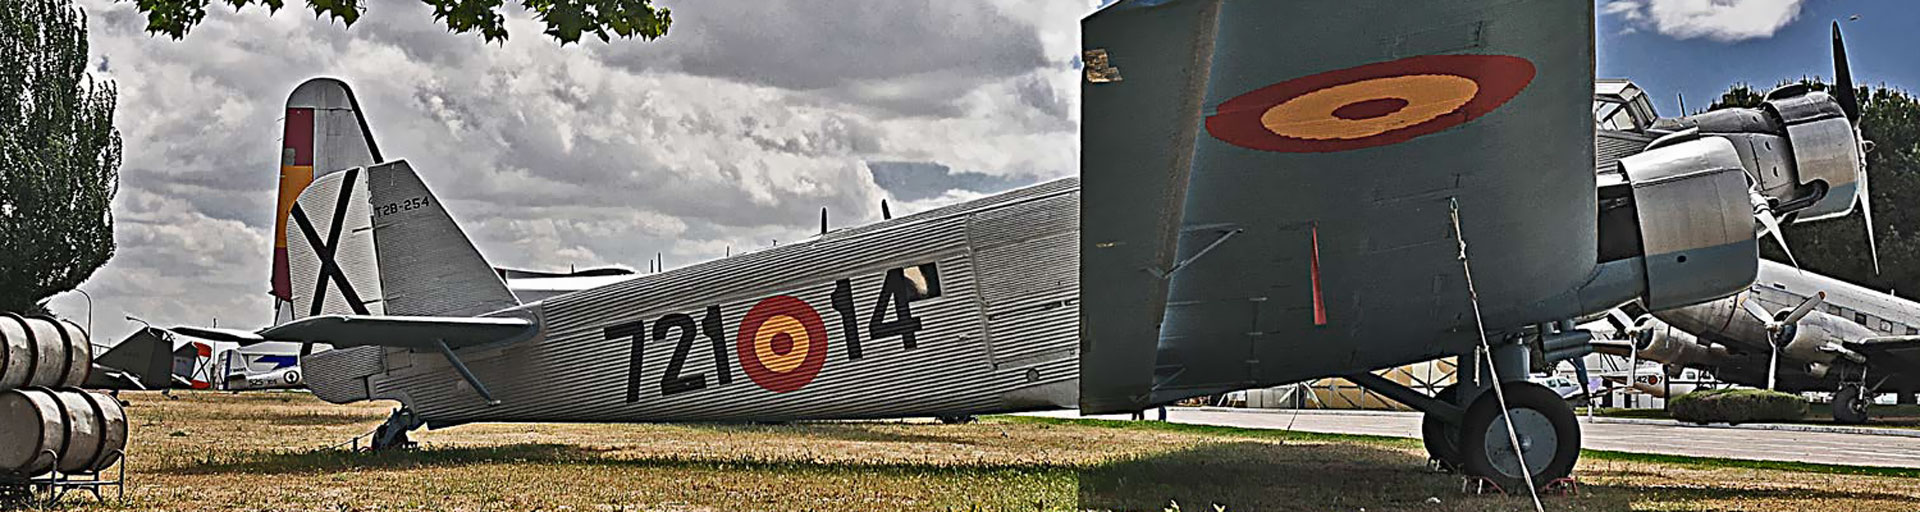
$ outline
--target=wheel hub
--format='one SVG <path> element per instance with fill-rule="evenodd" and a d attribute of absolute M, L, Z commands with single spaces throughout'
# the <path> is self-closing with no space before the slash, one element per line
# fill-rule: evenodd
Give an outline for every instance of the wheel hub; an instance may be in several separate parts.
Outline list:
<path fill-rule="evenodd" d="M 1499 418 L 1489 424 L 1483 448 L 1494 469 L 1508 477 L 1521 478 L 1525 475 L 1519 460 L 1524 459 L 1527 470 L 1538 472 L 1553 461 L 1558 441 L 1558 437 L 1550 420 L 1541 412 L 1528 408 L 1509 409 L 1509 417 L 1520 446 L 1520 456 L 1514 453 L 1514 442 L 1509 436 L 1506 420 Z"/>

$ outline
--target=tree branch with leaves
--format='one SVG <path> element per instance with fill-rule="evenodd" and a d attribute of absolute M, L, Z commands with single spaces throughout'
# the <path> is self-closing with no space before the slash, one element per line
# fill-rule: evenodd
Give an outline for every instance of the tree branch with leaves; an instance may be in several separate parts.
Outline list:
<path fill-rule="evenodd" d="M 672 21 L 670 9 L 652 6 L 652 0 L 520 0 L 519 4 L 546 26 L 544 33 L 564 45 L 578 42 L 583 35 L 593 35 L 605 43 L 615 38 L 652 40 L 665 35 Z M 182 38 L 203 20 L 210 5 L 224 4 L 237 10 L 250 5 L 265 6 L 270 13 L 283 8 L 286 0 L 127 0 L 135 3 L 138 10 L 147 15 L 149 33 L 164 34 L 176 39 Z M 477 33 L 488 43 L 508 40 L 502 8 L 506 0 L 420 0 L 432 8 L 436 20 L 445 24 L 451 32 L 462 34 Z M 361 18 L 365 10 L 360 0 L 306 0 L 316 17 L 338 21 L 349 27 Z"/>

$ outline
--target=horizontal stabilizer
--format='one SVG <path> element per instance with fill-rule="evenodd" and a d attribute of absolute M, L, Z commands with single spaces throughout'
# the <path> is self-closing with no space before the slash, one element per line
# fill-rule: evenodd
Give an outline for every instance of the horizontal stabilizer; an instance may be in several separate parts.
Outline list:
<path fill-rule="evenodd" d="M 511 343 L 531 338 L 538 329 L 532 321 L 519 318 L 474 318 L 324 315 L 306 318 L 264 330 L 259 335 L 274 341 L 332 344 L 337 347 L 374 346 L 405 348 L 426 351 L 438 351 L 440 341 L 455 349 L 498 343 Z"/>

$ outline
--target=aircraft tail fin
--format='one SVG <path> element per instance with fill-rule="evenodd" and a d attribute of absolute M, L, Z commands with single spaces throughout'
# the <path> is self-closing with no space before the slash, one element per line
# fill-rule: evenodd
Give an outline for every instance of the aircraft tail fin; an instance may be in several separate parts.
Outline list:
<path fill-rule="evenodd" d="M 279 180 L 271 291 L 276 299 L 277 321 L 289 320 L 289 307 L 294 293 L 289 271 L 287 218 L 294 203 L 300 195 L 315 179 L 349 169 L 381 162 L 383 158 L 369 130 L 362 110 L 347 83 L 331 78 L 313 78 L 299 85 L 287 98 L 278 170 Z"/>
<path fill-rule="evenodd" d="M 406 161 L 402 160 L 326 175 L 314 181 L 297 199 L 288 214 L 288 247 L 293 319 L 332 314 L 387 316 L 475 316 L 519 304 L 516 298 Z"/>

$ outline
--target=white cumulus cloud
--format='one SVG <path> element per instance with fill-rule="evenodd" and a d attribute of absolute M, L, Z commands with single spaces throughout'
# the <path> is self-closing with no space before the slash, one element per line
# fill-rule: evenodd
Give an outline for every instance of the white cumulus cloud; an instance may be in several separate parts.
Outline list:
<path fill-rule="evenodd" d="M 1767 38 L 1799 17 L 1804 0 L 1614 0 L 1601 6 L 1603 14 L 1618 16 L 1628 22 L 1628 31 L 1646 29 L 1678 39 L 1704 38 L 1722 42 L 1731 42 Z"/>

